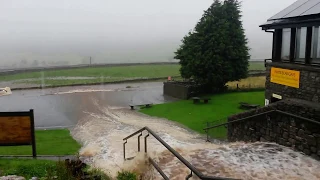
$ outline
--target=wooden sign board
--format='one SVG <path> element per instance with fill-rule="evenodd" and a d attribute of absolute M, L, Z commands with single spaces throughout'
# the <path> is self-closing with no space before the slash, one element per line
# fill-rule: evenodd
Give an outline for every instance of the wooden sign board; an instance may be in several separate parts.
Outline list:
<path fill-rule="evenodd" d="M 36 157 L 35 137 L 34 132 L 34 117 L 33 110 L 31 110 L 27 112 L 0 112 L 0 146 L 13 146 L 28 145 L 32 145 L 33 153 L 33 157 Z"/>

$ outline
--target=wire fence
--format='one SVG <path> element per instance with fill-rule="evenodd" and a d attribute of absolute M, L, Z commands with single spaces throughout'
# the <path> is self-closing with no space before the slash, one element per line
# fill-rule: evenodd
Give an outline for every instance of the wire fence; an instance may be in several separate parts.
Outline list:
<path fill-rule="evenodd" d="M 260 89 L 264 89 L 265 87 L 266 77 L 264 76 L 259 76 L 255 77 L 249 77 L 245 79 L 239 81 L 231 82 L 227 83 L 228 89 L 229 90 L 239 90 L 237 91 L 245 90 Z"/>

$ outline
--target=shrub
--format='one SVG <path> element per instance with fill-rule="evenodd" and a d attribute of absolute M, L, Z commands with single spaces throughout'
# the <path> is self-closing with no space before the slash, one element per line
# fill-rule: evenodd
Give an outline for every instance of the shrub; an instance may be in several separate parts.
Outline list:
<path fill-rule="evenodd" d="M 123 172 L 118 172 L 117 179 L 118 180 L 137 180 L 137 175 L 134 173 L 126 171 L 121 171 Z"/>

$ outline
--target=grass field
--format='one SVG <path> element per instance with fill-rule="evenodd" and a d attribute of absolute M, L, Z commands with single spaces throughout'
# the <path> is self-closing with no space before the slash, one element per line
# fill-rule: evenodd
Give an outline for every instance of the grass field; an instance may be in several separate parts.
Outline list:
<path fill-rule="evenodd" d="M 235 89 L 237 88 L 237 84 L 240 89 L 244 89 L 259 88 L 265 88 L 266 77 L 264 76 L 260 76 L 258 77 L 249 77 L 245 79 L 239 80 L 241 81 L 236 81 L 227 83 L 229 89 Z"/>
<path fill-rule="evenodd" d="M 80 146 L 70 135 L 70 134 L 69 130 L 38 130 L 35 132 L 37 153 L 39 155 L 75 155 L 78 151 L 80 147 Z M 31 146 L 15 146 L 11 147 L 0 147 L 0 155 L 32 155 L 32 150 Z"/>
<path fill-rule="evenodd" d="M 15 175 L 21 176 L 27 179 L 31 179 L 33 177 L 37 177 L 41 179 L 46 179 L 50 180 L 54 179 L 59 180 L 77 180 L 82 178 L 77 177 L 73 177 L 68 168 L 63 161 L 36 160 L 34 159 L 0 159 L 0 176 Z M 89 179 L 100 179 L 98 178 L 92 178 L 98 176 L 102 180 L 111 180 L 112 178 L 98 169 L 90 168 L 87 167 L 82 170 L 87 173 L 93 177 Z"/>
<path fill-rule="evenodd" d="M 179 69 L 181 65 L 175 64 L 171 65 L 143 65 L 129 66 L 107 67 L 100 67 L 84 68 L 64 70 L 52 70 L 40 72 L 32 72 L 22 73 L 10 75 L 4 75 L 0 76 L 0 81 L 16 81 L 13 83 L 21 83 L 34 84 L 38 85 L 43 84 L 47 86 L 72 85 L 73 84 L 91 84 L 100 83 L 113 82 L 136 79 L 164 78 L 171 76 L 180 76 Z M 251 62 L 249 70 L 264 70 L 264 64 L 261 62 Z M 68 79 L 68 77 L 72 78 L 74 79 Z M 76 76 L 79 79 L 75 79 Z"/>
<path fill-rule="evenodd" d="M 250 62 L 249 65 L 249 70 L 266 70 L 264 62 Z"/>
<path fill-rule="evenodd" d="M 130 66 L 108 67 L 82 68 L 77 69 L 61 70 L 53 70 L 41 72 L 33 72 L 23 73 L 11 75 L 0 76 L 0 81 L 6 81 L 26 79 L 44 78 L 61 77 L 90 77 L 95 79 L 80 79 L 66 80 L 68 81 L 77 83 L 88 82 L 114 81 L 118 80 L 122 80 L 136 78 L 152 78 L 172 76 L 179 76 L 179 65 L 140 65 L 136 66 Z M 54 81 L 65 81 L 62 79 L 60 80 L 47 80 L 45 83 L 54 84 Z M 34 82 L 41 83 L 40 79 Z"/>
<path fill-rule="evenodd" d="M 49 169 L 53 169 L 56 164 L 56 162 L 47 160 L 43 160 L 23 159 L 0 159 L 0 164 L 1 176 L 6 175 L 17 175 L 22 176 L 28 179 L 30 179 L 33 177 L 44 177 Z"/>
<path fill-rule="evenodd" d="M 168 119 L 182 124 L 189 128 L 198 132 L 204 134 L 203 128 L 205 127 L 206 122 L 212 122 L 219 121 L 219 123 L 225 122 L 228 116 L 238 113 L 243 112 L 243 110 L 239 109 L 239 102 L 245 102 L 255 104 L 264 105 L 264 91 L 259 91 L 255 92 L 236 92 L 232 93 L 220 94 L 210 96 L 211 100 L 208 104 L 193 104 L 192 100 L 183 100 L 171 103 L 162 104 L 156 105 L 151 108 L 139 110 L 143 113 L 149 115 Z M 214 136 L 221 137 L 225 137 L 225 131 L 218 131 Z"/>

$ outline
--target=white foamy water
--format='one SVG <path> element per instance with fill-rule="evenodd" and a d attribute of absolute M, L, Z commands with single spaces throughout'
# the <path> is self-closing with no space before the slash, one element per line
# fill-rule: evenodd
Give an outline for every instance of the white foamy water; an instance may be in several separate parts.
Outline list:
<path fill-rule="evenodd" d="M 116 90 L 112 90 L 98 89 L 83 89 L 85 90 L 81 89 L 82 90 L 78 89 L 80 90 L 72 90 L 64 92 L 61 92 L 53 93 L 53 95 L 57 95 L 68 94 L 81 93 L 96 92 L 109 92 L 114 91 Z"/>
<path fill-rule="evenodd" d="M 79 89 L 64 91 L 60 91 L 55 93 L 49 94 L 45 94 L 48 95 L 58 95 L 69 94 L 82 93 L 99 92 L 109 92 L 126 91 L 131 91 L 136 90 L 137 87 L 132 87 L 130 88 L 119 88 L 103 89 L 105 88 L 99 89 Z M 111 106 L 110 108 L 112 108 Z"/>
<path fill-rule="evenodd" d="M 97 113 L 87 112 L 86 115 L 79 122 L 72 132 L 73 137 L 83 144 L 80 154 L 86 163 L 109 173 L 113 176 L 122 169 L 135 171 L 143 174 L 144 179 L 161 179 L 157 172 L 148 164 L 147 157 L 152 157 L 160 166 L 170 179 L 184 179 L 190 172 L 186 167 L 175 158 L 158 142 L 151 135 L 148 138 L 148 155 L 144 154 L 144 142 L 145 131 L 141 139 L 141 153 L 137 153 L 137 136 L 130 139 L 126 145 L 126 158 L 137 156 L 133 160 L 127 161 L 123 161 L 123 138 L 146 126 L 154 131 L 165 141 L 174 148 L 196 167 L 200 171 L 205 175 L 227 177 L 241 179 L 303 179 L 312 180 L 320 179 L 320 172 L 316 170 L 320 169 L 320 162 L 303 155 L 288 148 L 270 143 L 235 143 L 219 145 L 220 144 L 206 143 L 202 137 L 198 134 L 185 129 L 172 122 L 162 119 L 149 117 L 130 110 L 115 108 L 101 107 Z"/>

